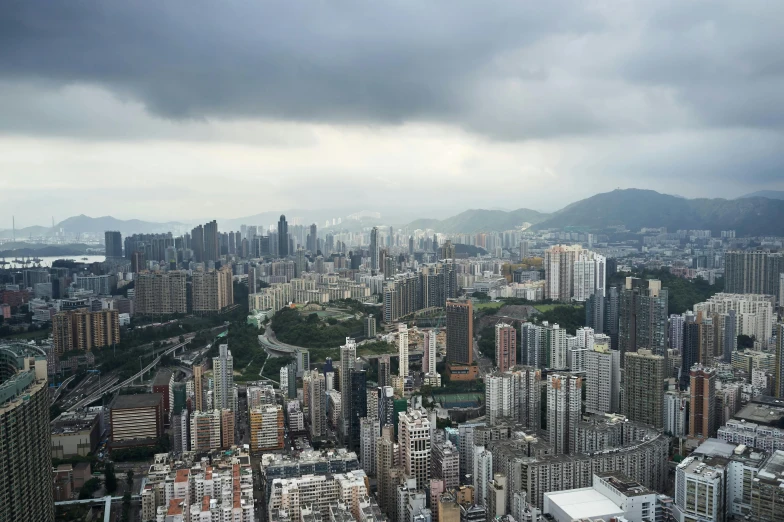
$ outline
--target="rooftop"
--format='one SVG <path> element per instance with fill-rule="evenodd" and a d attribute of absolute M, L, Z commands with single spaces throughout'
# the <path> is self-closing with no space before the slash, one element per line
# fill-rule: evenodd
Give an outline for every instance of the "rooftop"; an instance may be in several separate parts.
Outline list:
<path fill-rule="evenodd" d="M 545 493 L 545 498 L 549 498 L 551 502 L 558 506 L 566 515 L 572 519 L 592 519 L 624 514 L 624 510 L 603 494 L 592 487 L 555 492 Z"/>
<path fill-rule="evenodd" d="M 111 410 L 149 407 L 156 406 L 162 402 L 162 394 L 158 393 L 146 393 L 148 394 L 124 395 L 119 395 L 114 401 L 111 406 Z"/>
<path fill-rule="evenodd" d="M 754 423 L 765 425 L 781 426 L 784 419 L 784 401 L 777 399 L 771 399 L 762 403 L 753 402 L 748 404 L 735 414 L 734 418 Z"/>
<path fill-rule="evenodd" d="M 628 497 L 653 494 L 655 493 L 637 481 L 622 473 L 614 471 L 604 472 L 596 473 L 596 476 L 608 482 L 611 486 L 624 495 Z"/>

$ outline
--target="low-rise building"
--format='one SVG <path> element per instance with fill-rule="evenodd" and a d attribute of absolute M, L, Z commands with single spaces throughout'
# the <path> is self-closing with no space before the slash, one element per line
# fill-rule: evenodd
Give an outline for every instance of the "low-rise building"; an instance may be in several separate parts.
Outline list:
<path fill-rule="evenodd" d="M 95 413 L 71 412 L 64 412 L 51 423 L 51 434 L 52 458 L 65 459 L 75 456 L 86 456 L 97 448 L 100 438 L 99 414 Z"/>

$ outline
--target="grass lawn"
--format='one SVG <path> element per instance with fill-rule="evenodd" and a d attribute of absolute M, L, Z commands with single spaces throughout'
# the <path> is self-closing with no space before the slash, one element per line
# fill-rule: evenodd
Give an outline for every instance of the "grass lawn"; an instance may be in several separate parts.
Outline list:
<path fill-rule="evenodd" d="M 557 307 L 565 306 L 570 307 L 574 307 L 576 306 L 571 304 L 565 303 L 559 303 L 557 304 L 542 304 L 534 305 L 535 309 L 539 311 L 540 313 L 544 313 L 552 310 Z"/>
<path fill-rule="evenodd" d="M 394 344 L 381 342 L 374 342 L 361 345 L 358 346 L 358 356 L 376 355 L 389 354 L 393 354 L 397 353 L 397 348 Z"/>
<path fill-rule="evenodd" d="M 492 308 L 499 309 L 507 303 L 502 302 L 498 302 L 487 301 L 483 302 L 474 302 L 472 307 L 476 310 L 490 309 Z"/>

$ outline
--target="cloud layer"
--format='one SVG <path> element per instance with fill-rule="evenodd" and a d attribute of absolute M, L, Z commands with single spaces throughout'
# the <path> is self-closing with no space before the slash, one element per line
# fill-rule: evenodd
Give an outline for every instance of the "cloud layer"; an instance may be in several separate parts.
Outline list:
<path fill-rule="evenodd" d="M 492 190 L 491 186 L 525 186 L 548 211 L 579 197 L 619 186 L 635 186 L 694 196 L 732 196 L 749 188 L 781 188 L 783 163 L 784 70 L 779 22 L 784 19 L 784 4 L 774 2 L 640 1 L 471 2 L 439 0 L 300 2 L 271 1 L 54 2 L 13 0 L 4 5 L 0 28 L 0 148 L 42 152 L 30 155 L 15 153 L 0 162 L 6 172 L 18 174 L 32 167 L 71 186 L 103 175 L 154 183 L 164 171 L 188 171 L 202 183 L 213 172 L 275 194 L 278 203 L 303 201 L 280 177 L 302 178 L 313 184 L 335 187 L 337 197 L 381 191 L 402 195 L 408 179 L 429 186 L 449 186 L 456 194 L 455 204 L 494 206 L 526 206 L 526 200 Z M 161 160 L 157 167 L 131 161 L 141 155 Z M 105 159 L 101 171 L 82 158 L 96 155 Z M 0 179 L 0 187 L 19 189 L 16 182 Z M 231 162 L 221 153 L 231 150 Z"/>

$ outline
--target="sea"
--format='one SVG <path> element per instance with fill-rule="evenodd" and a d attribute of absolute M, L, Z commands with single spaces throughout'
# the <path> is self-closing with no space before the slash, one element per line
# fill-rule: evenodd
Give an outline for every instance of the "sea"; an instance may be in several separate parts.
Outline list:
<path fill-rule="evenodd" d="M 86 263 L 103 262 L 107 258 L 103 255 L 78 255 L 74 256 L 49 256 L 38 258 L 41 261 L 33 262 L 33 257 L 25 257 L 18 259 L 30 261 L 27 265 L 17 263 L 15 258 L 6 258 L 3 260 L 9 264 L 4 265 L 5 268 L 28 268 L 37 266 L 44 267 L 51 267 L 53 262 L 60 259 L 68 259 L 73 261 Z M 2 268 L 3 258 L 0 258 L 0 268 Z"/>

